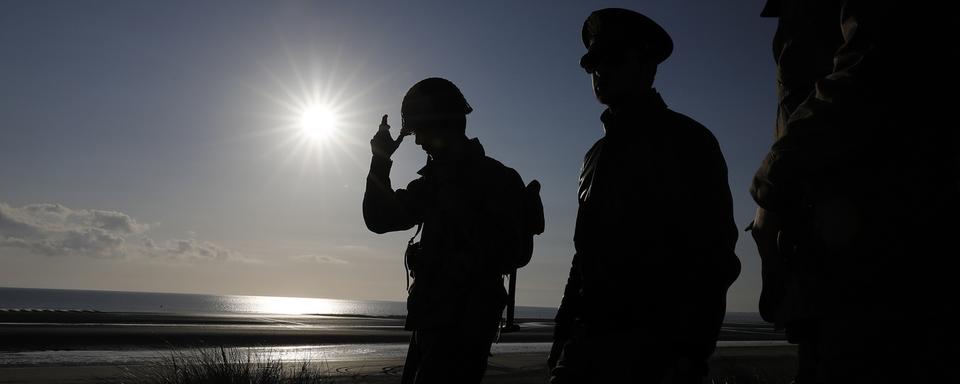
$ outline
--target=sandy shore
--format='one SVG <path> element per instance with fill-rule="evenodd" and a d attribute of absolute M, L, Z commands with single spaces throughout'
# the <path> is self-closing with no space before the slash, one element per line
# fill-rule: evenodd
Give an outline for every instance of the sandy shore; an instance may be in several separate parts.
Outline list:
<path fill-rule="evenodd" d="M 115 381 L 147 364 L 145 356 L 159 356 L 172 348 L 191 348 L 207 346 L 278 348 L 284 350 L 321 352 L 314 361 L 333 372 L 344 376 L 336 382 L 353 383 L 378 383 L 397 382 L 409 333 L 403 329 L 403 319 L 335 316 L 197 315 L 55 311 L 0 311 L 0 383 L 87 383 Z M 731 323 L 724 326 L 720 346 L 711 363 L 712 377 L 734 378 L 736 383 L 786 383 L 795 363 L 795 348 L 782 342 L 782 335 L 772 331 L 768 325 L 750 323 Z M 502 334 L 494 349 L 485 383 L 544 383 L 547 373 L 544 363 L 552 336 L 552 321 L 539 319 L 521 319 L 521 329 L 516 332 Z"/>
<path fill-rule="evenodd" d="M 787 383 L 792 375 L 796 357 L 794 348 L 789 346 L 752 347 L 748 346 L 721 346 L 711 362 L 711 374 L 707 382 L 714 379 L 718 382 L 743 383 Z M 135 364 L 124 365 L 37 366 L 33 367 L 0 367 L 0 383 L 90 383 L 117 382 L 144 367 Z M 484 383 L 531 383 L 542 384 L 546 382 L 547 370 L 545 366 L 546 352 L 540 353 L 518 353 L 496 354 L 492 355 Z M 320 363 L 323 367 L 339 377 L 336 383 L 395 383 L 399 381 L 403 358 L 328 362 Z"/>

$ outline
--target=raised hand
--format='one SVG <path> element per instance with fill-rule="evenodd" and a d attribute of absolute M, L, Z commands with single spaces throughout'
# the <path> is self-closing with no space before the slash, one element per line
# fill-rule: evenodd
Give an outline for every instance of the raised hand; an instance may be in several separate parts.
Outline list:
<path fill-rule="evenodd" d="M 388 118 L 388 115 L 383 115 L 381 123 L 377 132 L 371 140 L 371 148 L 374 156 L 382 157 L 388 159 L 392 156 L 402 142 L 404 135 L 399 135 L 395 141 L 389 132 L 390 126 L 387 122 Z"/>

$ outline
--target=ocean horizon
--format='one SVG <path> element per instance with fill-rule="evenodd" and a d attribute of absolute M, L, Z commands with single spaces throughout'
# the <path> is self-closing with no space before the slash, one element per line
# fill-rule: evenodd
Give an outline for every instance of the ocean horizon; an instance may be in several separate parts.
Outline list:
<path fill-rule="evenodd" d="M 319 298 L 247 295 L 225 295 L 98 290 L 0 287 L 0 311 L 29 310 L 115 312 L 215 315 L 272 314 L 295 315 L 323 315 L 389 317 L 404 317 L 406 313 L 406 302 L 379 300 L 358 300 Z M 516 306 L 516 318 L 553 319 L 558 309 L 549 307 Z M 727 312 L 726 322 L 762 323 L 760 316 L 755 312 Z"/>
<path fill-rule="evenodd" d="M 379 300 L 363 300 L 247 295 L 225 295 L 98 290 L 30 288 L 0 287 L 0 311 L 27 310 L 118 312 L 220 315 L 227 314 L 331 315 L 387 317 L 401 317 L 406 315 L 406 302 Z M 556 308 L 524 306 L 518 306 L 515 313 L 518 318 L 552 319 L 556 313 Z"/>

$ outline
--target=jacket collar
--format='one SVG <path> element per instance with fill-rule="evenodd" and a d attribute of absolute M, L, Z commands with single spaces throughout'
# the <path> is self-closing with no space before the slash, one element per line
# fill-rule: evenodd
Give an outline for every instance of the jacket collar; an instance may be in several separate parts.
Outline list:
<path fill-rule="evenodd" d="M 639 126 L 659 115 L 662 111 L 666 110 L 667 106 L 658 92 L 654 89 L 651 89 L 637 100 L 632 103 L 618 108 L 615 114 L 609 107 L 601 114 L 601 120 L 604 126 L 605 133 L 608 135 L 615 135 L 628 134 L 641 128 Z"/>
<path fill-rule="evenodd" d="M 476 160 L 485 156 L 485 151 L 478 138 L 473 138 L 468 140 L 463 149 L 453 161 L 455 162 L 457 167 L 466 162 L 471 162 Z M 416 172 L 420 175 L 425 176 L 434 173 L 439 164 L 438 161 L 429 156 L 426 165 Z"/>

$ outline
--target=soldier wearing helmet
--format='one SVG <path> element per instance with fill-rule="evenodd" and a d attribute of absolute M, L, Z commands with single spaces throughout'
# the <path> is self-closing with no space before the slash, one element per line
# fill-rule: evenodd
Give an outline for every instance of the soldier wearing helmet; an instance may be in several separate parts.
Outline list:
<path fill-rule="evenodd" d="M 490 347 L 497 332 L 506 298 L 503 282 L 504 261 L 517 258 L 520 252 L 523 232 L 521 213 L 524 186 L 518 172 L 485 155 L 479 140 L 466 137 L 466 116 L 472 109 L 458 88 L 447 79 L 429 78 L 416 83 L 407 93 L 402 102 L 402 129 L 396 140 L 391 137 L 386 114 L 371 144 L 373 155 L 363 201 L 363 216 L 368 228 L 378 234 L 415 228 L 423 235 L 418 243 L 412 237 L 405 259 L 414 283 L 408 289 L 406 329 L 413 331 L 402 379 L 404 384 L 455 383 L 479 383 L 484 374 Z M 391 156 L 406 135 L 414 135 L 417 143 L 428 155 L 427 164 L 418 171 L 419 177 L 401 189 L 392 189 L 390 178 Z"/>
<path fill-rule="evenodd" d="M 600 117 L 606 134 L 587 152 L 580 175 L 579 206 L 574 239 L 576 251 L 556 321 L 554 344 L 549 360 L 552 383 L 584 383 L 645 382 L 698 383 L 707 372 L 707 360 L 714 349 L 725 310 L 726 290 L 739 273 L 740 263 L 733 250 L 737 239 L 725 161 L 715 138 L 702 124 L 669 109 L 653 85 L 657 66 L 670 56 L 674 45 L 663 28 L 647 17 L 626 9 L 604 9 L 593 12 L 583 25 L 582 40 L 588 51 L 579 62 L 591 77 L 597 100 L 608 107 Z"/>

